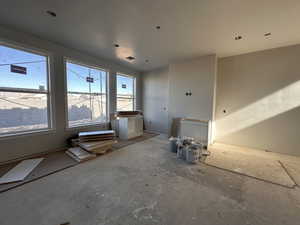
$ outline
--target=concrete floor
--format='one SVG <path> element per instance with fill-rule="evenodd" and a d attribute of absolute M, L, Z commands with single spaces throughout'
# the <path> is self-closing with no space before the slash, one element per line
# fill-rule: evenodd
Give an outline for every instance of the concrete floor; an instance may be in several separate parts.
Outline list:
<path fill-rule="evenodd" d="M 177 159 L 175 155 L 168 151 L 167 140 L 159 136 L 127 147 L 95 159 L 9 191 L 4 193 L 0 194 L 0 225 L 36 225 L 58 225 L 68 221 L 72 225 L 138 225 L 156 224 L 165 225 L 245 225 L 249 224 L 254 225 L 295 225 L 300 223 L 300 191 L 298 187 L 292 189 L 283 187 L 225 171 L 204 164 L 194 165 L 189 165 Z"/>
<path fill-rule="evenodd" d="M 292 188 L 300 184 L 300 157 L 298 157 L 259 150 L 236 146 L 217 143 L 212 144 L 214 145 L 209 146 L 209 150 L 211 154 L 203 160 L 206 164 L 237 173 L 272 183 Z"/>

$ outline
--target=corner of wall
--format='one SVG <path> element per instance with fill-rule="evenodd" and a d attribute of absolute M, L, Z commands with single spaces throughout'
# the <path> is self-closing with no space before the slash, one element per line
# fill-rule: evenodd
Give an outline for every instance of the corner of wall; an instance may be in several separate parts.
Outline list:
<path fill-rule="evenodd" d="M 213 96 L 213 106 L 212 115 L 212 119 L 209 125 L 209 139 L 208 144 L 213 144 L 215 140 L 216 134 L 216 124 L 215 119 L 216 111 L 216 102 L 217 88 L 218 70 L 218 59 L 216 55 L 215 54 L 214 69 L 214 79 Z"/>

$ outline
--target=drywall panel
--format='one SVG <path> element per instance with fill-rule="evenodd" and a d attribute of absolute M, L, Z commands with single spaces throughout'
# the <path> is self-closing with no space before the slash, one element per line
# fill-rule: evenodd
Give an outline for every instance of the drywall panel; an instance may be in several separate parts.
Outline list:
<path fill-rule="evenodd" d="M 63 58 L 67 57 L 80 62 L 108 69 L 110 73 L 109 86 L 108 90 L 112 89 L 112 91 L 109 95 L 109 107 L 112 112 L 115 108 L 115 78 L 116 72 L 133 75 L 137 77 L 137 108 L 141 109 L 142 100 L 141 91 L 141 80 L 138 72 L 132 70 L 112 62 L 94 57 L 75 50 L 66 48 L 49 41 L 41 39 L 33 35 L 14 30 L 8 27 L 0 26 L 0 40 L 14 44 L 37 49 L 49 52 L 51 64 L 50 65 L 52 86 L 53 88 L 52 93 L 54 110 L 53 113 L 55 130 L 50 132 L 15 137 L 4 138 L 0 138 L 0 162 L 6 161 L 12 159 L 42 152 L 56 150 L 66 146 L 66 139 L 80 131 L 86 131 L 104 129 L 106 125 L 100 126 L 94 126 L 83 128 L 77 128 L 66 130 L 65 126 L 66 122 L 65 113 L 65 101 L 64 90 L 65 86 L 64 73 L 64 65 Z"/>
<path fill-rule="evenodd" d="M 214 93 L 216 74 L 216 62 L 217 60 L 215 55 L 210 55 L 197 58 L 192 60 L 170 64 L 169 71 L 169 120 L 172 127 L 172 134 L 176 128 L 176 124 L 174 128 L 176 118 L 188 118 L 202 120 L 212 120 L 213 116 L 213 111 Z M 191 95 L 186 96 L 186 93 L 191 93 Z"/>
<path fill-rule="evenodd" d="M 31 159 L 22 161 L 10 170 L 0 178 L 0 184 L 4 184 L 21 181 L 25 179 L 39 164 L 44 158 L 37 158 L 35 159 Z"/>
<path fill-rule="evenodd" d="M 167 67 L 152 71 L 148 73 L 143 74 L 143 107 L 145 122 L 145 126 L 147 130 L 149 130 L 168 134 L 168 108 L 167 110 L 168 104 L 168 73 L 169 69 Z"/>
<path fill-rule="evenodd" d="M 193 59 L 171 63 L 168 67 L 156 70 L 143 74 L 143 109 L 145 116 L 145 124 L 147 129 L 173 135 L 178 135 L 178 118 L 188 118 L 202 120 L 212 120 L 213 114 L 216 73 L 216 65 L 217 60 L 215 55 L 209 55 Z M 187 92 L 191 92 L 191 95 L 186 95 Z"/>
<path fill-rule="evenodd" d="M 216 141 L 231 144 L 255 148 L 300 156 L 300 143 L 299 139 L 300 127 L 300 66 L 299 62 L 300 54 L 300 45 L 274 49 L 253 53 L 219 59 L 218 68 L 216 112 Z"/>

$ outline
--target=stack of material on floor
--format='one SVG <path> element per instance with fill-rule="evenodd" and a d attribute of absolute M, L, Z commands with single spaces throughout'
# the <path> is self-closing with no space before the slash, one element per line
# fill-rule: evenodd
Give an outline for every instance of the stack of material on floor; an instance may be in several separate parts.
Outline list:
<path fill-rule="evenodd" d="M 113 140 L 105 140 L 107 141 L 102 141 L 84 142 L 80 142 L 79 145 L 80 147 L 89 152 L 95 153 L 96 154 L 100 154 L 104 153 L 108 150 L 111 149 L 113 144 L 117 143 L 117 141 Z"/>
<path fill-rule="evenodd" d="M 115 131 L 113 130 L 106 130 L 102 131 L 97 131 L 85 132 L 81 132 L 78 134 L 79 140 L 79 142 L 83 142 L 98 141 L 102 141 L 111 140 L 115 139 Z"/>
<path fill-rule="evenodd" d="M 66 155 L 67 154 L 74 159 L 79 162 L 83 162 L 94 158 L 96 157 L 96 154 L 93 154 L 88 152 L 84 150 L 79 147 L 72 147 L 74 148 L 70 148 L 66 151 Z"/>
<path fill-rule="evenodd" d="M 70 140 L 73 147 L 79 147 L 88 152 L 95 154 L 102 154 L 106 152 L 107 150 L 111 149 L 113 144 L 117 143 L 116 139 L 115 132 L 114 130 L 106 130 L 102 131 L 82 132 L 78 133 L 78 138 Z"/>
<path fill-rule="evenodd" d="M 114 130 L 105 130 L 107 131 L 103 131 L 83 132 L 79 133 L 79 146 L 85 150 L 93 153 L 100 154 L 104 153 L 108 150 L 111 149 L 113 144 L 116 143 Z"/>

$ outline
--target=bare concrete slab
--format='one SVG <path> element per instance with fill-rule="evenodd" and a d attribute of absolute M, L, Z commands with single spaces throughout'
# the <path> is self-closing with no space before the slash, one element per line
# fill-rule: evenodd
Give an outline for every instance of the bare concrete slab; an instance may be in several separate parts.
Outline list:
<path fill-rule="evenodd" d="M 36 167 L 34 171 L 30 174 L 23 180 L 18 182 L 5 184 L 0 184 L 0 193 L 4 192 L 17 187 L 44 177 L 60 171 L 74 166 L 78 165 L 79 163 L 67 155 L 66 156 L 65 151 L 61 151 L 42 155 L 45 159 Z M 128 140 L 119 140 L 118 143 L 113 145 L 113 149 L 116 150 L 132 144 L 146 140 L 155 136 L 157 136 L 157 134 L 150 132 L 145 132 L 142 136 Z M 9 164 L 0 166 L 0 177 L 16 166 L 19 163 L 11 163 Z"/>
<path fill-rule="evenodd" d="M 290 162 L 283 160 L 279 161 L 282 163 L 286 170 L 293 180 L 299 187 L 300 185 L 300 162 L 298 163 L 294 162 Z"/>
<path fill-rule="evenodd" d="M 57 152 L 45 155 L 43 161 L 37 166 L 33 172 L 28 175 L 24 180 L 18 182 L 5 184 L 1 184 L 0 187 L 0 193 L 25 184 L 41 178 L 59 171 L 70 167 L 78 164 L 78 162 L 77 162 L 64 153 L 64 151 L 60 151 L 62 152 Z M 5 172 L 14 167 L 18 163 L 13 163 L 8 165 L 4 165 L 0 167 L 0 175 L 5 174 Z"/>
<path fill-rule="evenodd" d="M 181 160 L 177 159 L 175 154 L 168 151 L 168 140 L 160 137 L 155 137 L 127 147 L 71 168 L 62 171 L 0 194 L 0 211 L 1 225 L 56 225 L 68 222 L 72 225 L 118 225 L 122 224 L 135 225 L 239 225 L 294 225 L 300 222 L 300 188 L 291 189 L 272 184 L 202 164 L 196 165 L 190 165 Z"/>
<path fill-rule="evenodd" d="M 212 154 L 206 158 L 204 162 L 209 165 L 234 172 L 252 177 L 257 179 L 276 184 L 288 187 L 293 188 L 296 184 L 287 173 L 277 158 L 271 155 L 268 158 L 268 152 L 254 151 L 248 149 L 244 149 L 240 147 L 232 147 L 229 145 L 220 145 L 216 144 L 209 147 L 209 150 Z M 282 158 L 286 157 L 282 154 Z"/>

